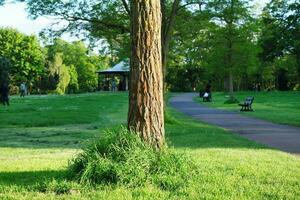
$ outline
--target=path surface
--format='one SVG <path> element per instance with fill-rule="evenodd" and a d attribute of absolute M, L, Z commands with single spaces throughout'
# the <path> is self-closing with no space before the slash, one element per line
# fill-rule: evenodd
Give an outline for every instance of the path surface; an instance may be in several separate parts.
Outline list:
<path fill-rule="evenodd" d="M 236 133 L 249 139 L 254 140 L 260 143 L 266 144 L 268 146 L 282 150 L 291 153 L 295 154 L 300 155 L 300 128 L 284 125 L 274 124 L 274 123 L 242 115 L 237 112 L 232 112 L 208 107 L 200 104 L 193 101 L 193 98 L 198 95 L 194 93 L 185 93 L 174 96 L 170 100 L 170 105 L 176 109 L 192 117 L 204 122 L 215 125 L 219 126 L 232 131 Z"/>

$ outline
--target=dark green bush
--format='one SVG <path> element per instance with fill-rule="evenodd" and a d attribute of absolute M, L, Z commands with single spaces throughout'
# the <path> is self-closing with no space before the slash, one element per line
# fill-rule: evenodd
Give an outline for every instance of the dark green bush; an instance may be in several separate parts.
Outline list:
<path fill-rule="evenodd" d="M 105 184 L 103 185 L 111 184 L 122 185 L 130 187 L 138 187 L 143 186 L 146 184 L 152 184 L 167 190 L 176 190 L 186 185 L 193 176 L 196 168 L 193 161 L 189 157 L 182 153 L 178 153 L 173 150 L 168 148 L 163 148 L 160 152 L 145 143 L 135 134 L 124 128 L 120 128 L 114 130 L 108 131 L 99 139 L 91 143 L 76 157 L 70 162 L 69 169 L 70 175 L 83 184 Z"/>
<path fill-rule="evenodd" d="M 239 103 L 239 100 L 232 96 L 231 96 L 223 103 L 226 104 L 234 104 Z"/>

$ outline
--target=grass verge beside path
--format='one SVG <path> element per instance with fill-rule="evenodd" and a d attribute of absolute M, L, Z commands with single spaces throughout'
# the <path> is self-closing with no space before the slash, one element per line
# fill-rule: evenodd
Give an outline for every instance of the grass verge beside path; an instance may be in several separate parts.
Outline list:
<path fill-rule="evenodd" d="M 105 128 L 115 126 L 126 122 L 127 100 L 127 93 L 115 94 L 107 93 L 85 95 L 57 97 L 51 96 L 52 100 L 47 102 L 47 106 L 52 109 L 48 111 L 54 115 L 65 106 L 78 106 L 76 117 L 73 112 L 65 112 L 63 117 L 59 118 L 54 124 L 51 118 L 42 119 L 45 127 L 35 120 L 38 106 L 46 106 L 41 102 L 46 97 L 26 98 L 27 103 L 22 102 L 18 99 L 13 99 L 11 110 L 5 110 L 1 107 L 0 118 L 8 116 L 5 123 L 0 121 L 0 199 L 114 199 L 222 199 L 298 199 L 300 195 L 300 158 L 268 148 L 216 127 L 202 123 L 187 117 L 171 109 L 167 111 L 166 135 L 169 146 L 174 146 L 176 151 L 185 152 L 193 158 L 197 165 L 197 175 L 187 184 L 186 188 L 179 190 L 165 190 L 152 186 L 133 188 L 128 188 L 121 186 L 100 186 L 95 188 L 64 180 L 65 170 L 69 160 L 78 152 L 81 143 L 99 136 Z M 24 115 L 21 111 L 33 105 L 37 105 L 31 111 L 26 112 L 25 128 L 22 123 L 15 124 L 10 112 L 20 119 Z M 90 112 L 93 114 L 87 115 L 86 106 L 80 106 L 84 102 L 89 102 Z M 85 119 L 80 121 L 81 115 Z M 103 105 L 108 105 L 101 109 Z"/>
<path fill-rule="evenodd" d="M 291 91 L 285 92 L 273 91 L 271 92 L 236 92 L 235 96 L 241 103 L 249 96 L 254 96 L 254 100 L 253 105 L 254 112 L 240 112 L 243 114 L 254 117 L 278 123 L 297 126 L 300 126 L 300 92 L 295 92 Z M 226 109 L 232 111 L 239 111 L 240 107 L 236 104 L 224 104 L 228 97 L 227 93 L 219 92 L 213 92 L 213 102 L 203 102 L 198 96 L 195 100 L 209 106 L 222 109 Z"/>

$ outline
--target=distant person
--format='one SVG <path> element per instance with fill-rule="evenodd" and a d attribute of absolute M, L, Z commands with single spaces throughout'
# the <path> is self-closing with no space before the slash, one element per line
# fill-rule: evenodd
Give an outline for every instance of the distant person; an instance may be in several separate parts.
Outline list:
<path fill-rule="evenodd" d="M 20 95 L 21 97 L 25 97 L 27 88 L 26 89 L 26 85 L 23 81 L 20 86 Z"/>
<path fill-rule="evenodd" d="M 112 79 L 111 87 L 111 91 L 115 91 L 116 89 L 116 83 L 114 79 Z"/>
<path fill-rule="evenodd" d="M 118 91 L 123 91 L 123 85 L 122 82 L 123 84 L 122 80 L 120 80 L 118 86 Z"/>
<path fill-rule="evenodd" d="M 1 86 L 0 90 L 1 94 L 1 100 L 4 106 L 6 105 L 9 106 L 9 96 L 8 98 L 9 94 L 9 88 L 7 83 L 3 83 Z"/>
<path fill-rule="evenodd" d="M 259 82 L 257 86 L 257 91 L 260 92 L 261 90 L 261 84 Z"/>
<path fill-rule="evenodd" d="M 205 91 L 207 93 L 211 93 L 211 81 L 210 81 L 206 84 Z"/>
<path fill-rule="evenodd" d="M 257 90 L 257 85 L 255 84 L 253 84 L 253 86 L 252 90 L 255 91 Z"/>
<path fill-rule="evenodd" d="M 203 100 L 210 101 L 212 100 L 212 93 L 211 89 L 212 85 L 211 87 L 211 81 L 209 81 L 206 85 L 203 97 Z"/>

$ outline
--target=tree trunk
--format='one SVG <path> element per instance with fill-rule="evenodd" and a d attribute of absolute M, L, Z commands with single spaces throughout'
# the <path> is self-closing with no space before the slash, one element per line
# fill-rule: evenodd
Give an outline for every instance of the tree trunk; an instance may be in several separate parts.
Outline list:
<path fill-rule="evenodd" d="M 234 96 L 233 77 L 233 36 L 233 21 L 234 5 L 234 1 L 232 0 L 230 2 L 230 8 L 231 18 L 228 23 L 229 30 L 229 34 L 228 36 L 229 40 L 228 49 L 228 61 L 226 61 L 230 64 L 228 66 L 229 68 L 229 81 L 229 95 L 231 100 L 233 100 L 235 99 Z"/>
<path fill-rule="evenodd" d="M 160 3 L 161 3 L 162 13 L 162 67 L 163 71 L 164 81 L 165 83 L 165 78 L 167 74 L 167 62 L 169 50 L 170 38 L 172 34 L 172 31 L 174 26 L 175 20 L 180 2 L 180 0 L 174 0 L 173 4 L 172 5 L 172 9 L 169 17 L 166 14 L 166 2 L 165 0 L 161 0 Z"/>
<path fill-rule="evenodd" d="M 135 0 L 131 2 L 131 21 L 132 33 L 131 31 L 132 49 L 130 79 L 129 107 L 128 118 L 128 128 L 140 134 L 141 138 L 156 148 L 162 147 L 164 140 L 164 121 L 163 88 L 162 60 L 161 55 L 161 13 L 160 2 L 156 0 Z"/>
<path fill-rule="evenodd" d="M 297 80 L 300 85 L 300 47 L 299 47 L 296 52 L 296 61 L 298 76 L 298 80 Z"/>
<path fill-rule="evenodd" d="M 232 69 L 229 69 L 229 92 L 230 98 L 234 99 L 232 98 L 234 98 L 234 94 L 233 81 L 233 76 Z"/>
<path fill-rule="evenodd" d="M 228 65 L 228 90 L 230 97 L 230 99 L 234 99 L 234 93 L 233 78 L 233 74 L 232 70 L 233 70 L 232 58 L 233 54 L 232 47 L 232 42 L 233 41 L 229 40 L 228 49 L 227 61 Z"/>

